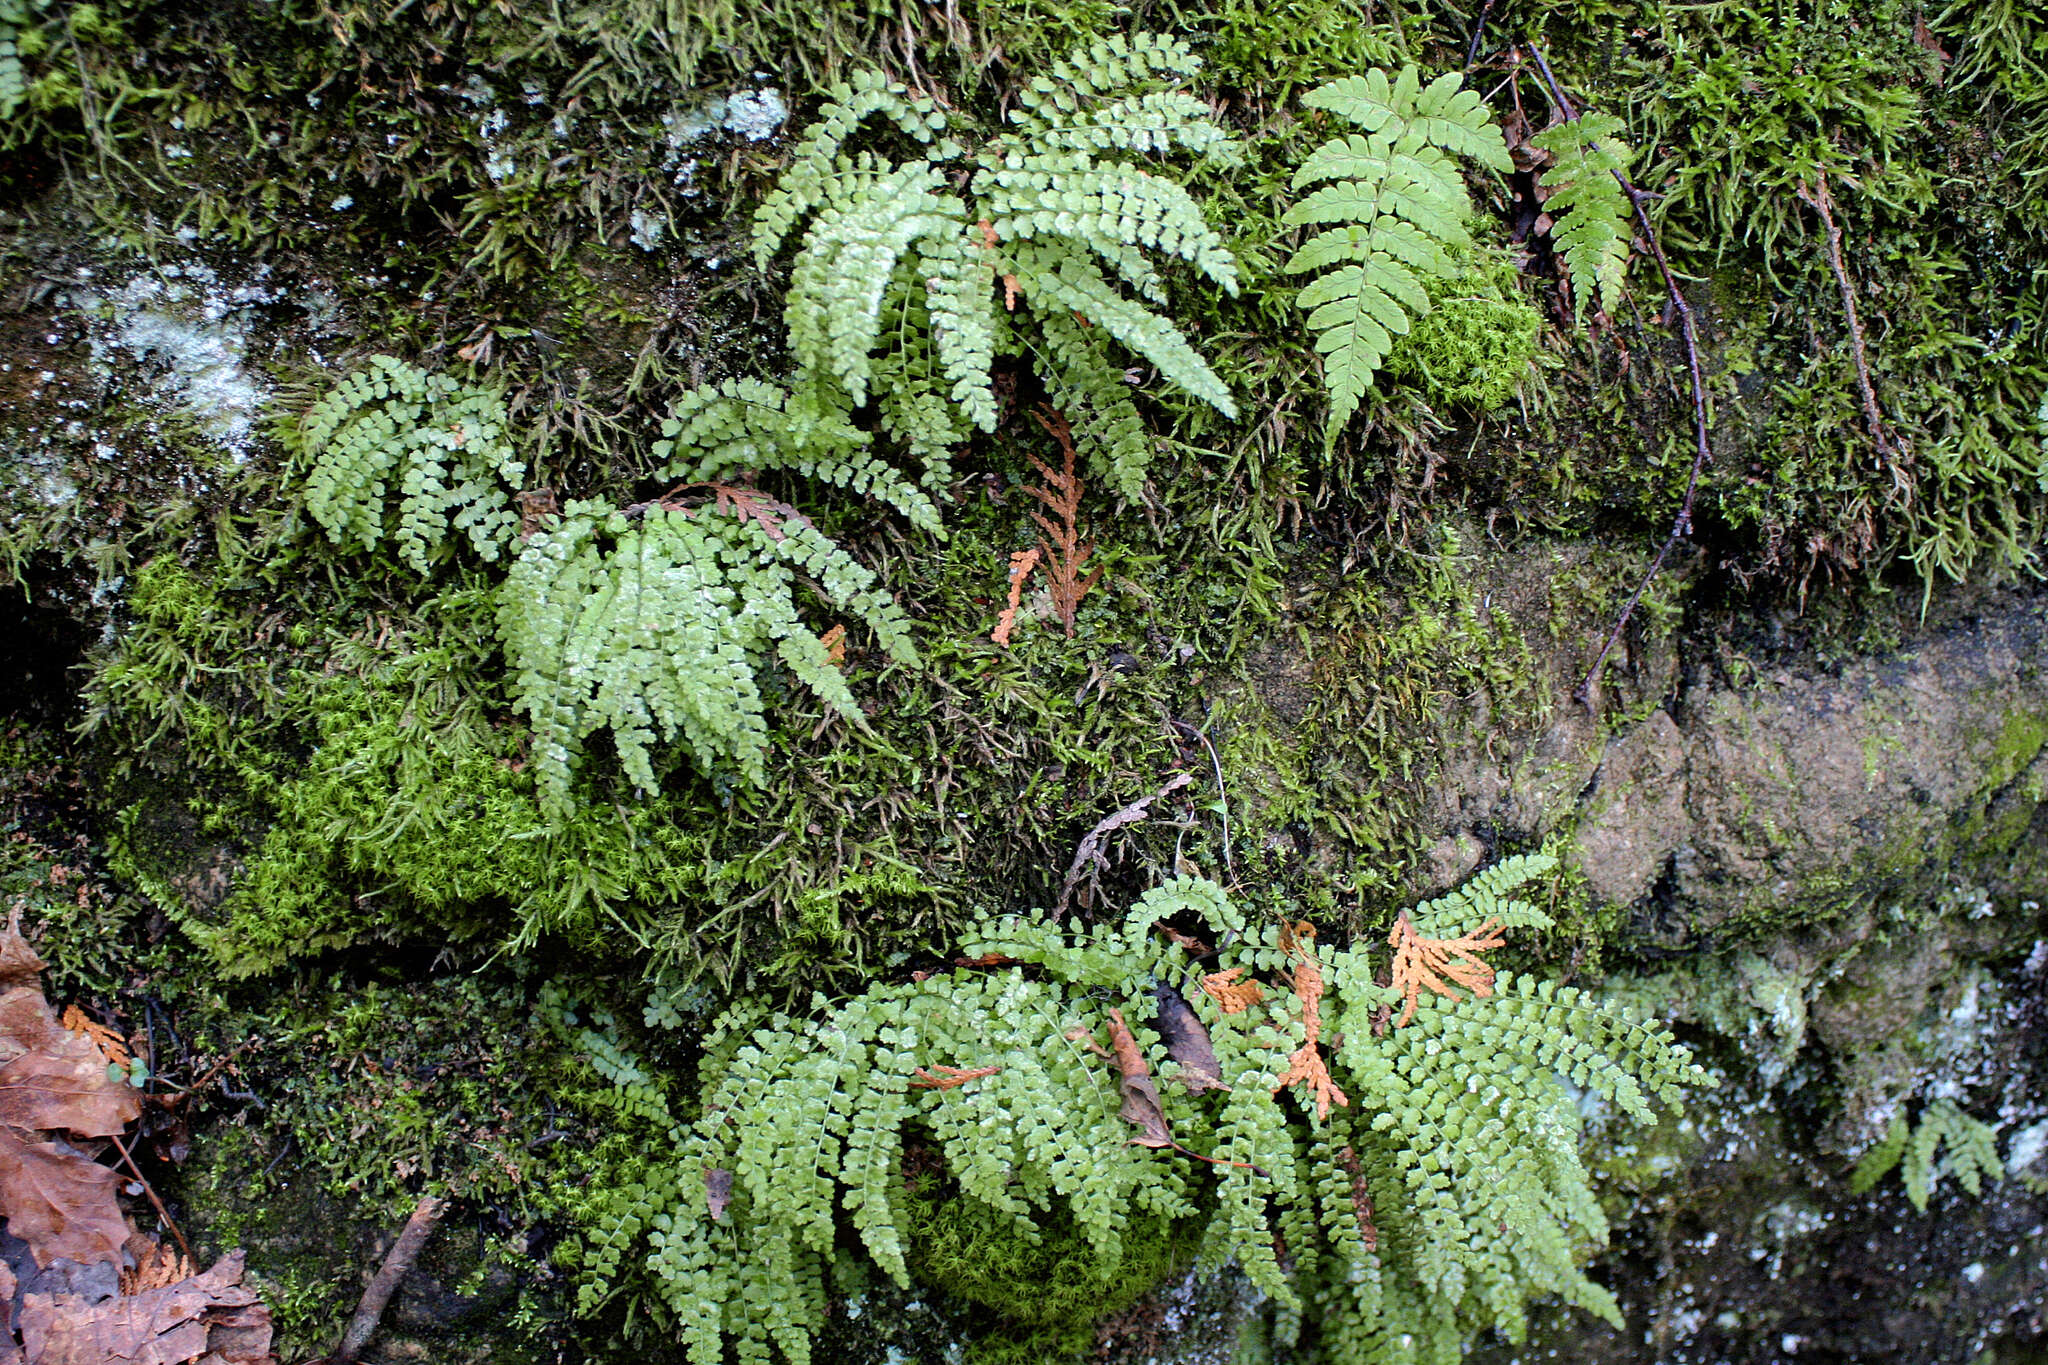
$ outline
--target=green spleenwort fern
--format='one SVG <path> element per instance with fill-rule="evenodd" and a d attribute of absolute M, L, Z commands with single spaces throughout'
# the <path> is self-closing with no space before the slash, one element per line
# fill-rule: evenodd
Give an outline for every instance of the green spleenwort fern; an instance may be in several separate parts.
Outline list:
<path fill-rule="evenodd" d="M 677 400 L 654 448 L 662 474 L 680 484 L 662 499 L 623 509 L 597 499 L 574 501 L 513 547 L 520 522 L 510 497 L 525 470 L 514 454 L 498 397 L 381 355 L 316 404 L 297 427 L 306 511 L 336 543 L 369 550 L 388 538 L 414 570 L 428 574 L 452 532 L 461 532 L 485 561 L 517 553 L 498 595 L 498 632 L 514 676 L 514 708 L 529 715 L 542 805 L 555 817 L 569 814 L 573 773 L 591 736 L 608 729 L 626 775 L 644 792 L 658 790 L 657 747 L 677 743 L 705 773 L 765 784 L 768 729 L 760 674 L 772 655 L 832 710 L 857 725 L 862 714 L 824 642 L 802 619 L 795 601 L 801 579 L 827 603 L 870 627 L 888 657 L 914 664 L 905 616 L 866 570 L 794 508 L 766 497 L 742 480 L 756 473 L 783 469 L 884 502 L 924 529 L 940 533 L 936 509 L 922 489 L 864 451 L 870 437 L 833 414 L 802 411 L 777 387 L 744 379 L 692 390 Z"/>
<path fill-rule="evenodd" d="M 306 509 L 333 542 L 370 550 L 387 538 L 395 543 L 402 560 L 424 575 L 454 529 L 465 534 L 473 550 L 485 560 L 497 560 L 519 524 L 508 499 L 526 472 L 507 435 L 508 416 L 499 397 L 389 356 L 372 356 L 366 369 L 350 375 L 306 414 L 297 434 L 302 459 L 307 465 L 303 497 Z M 386 501 L 397 492 L 395 514 Z"/>
<path fill-rule="evenodd" d="M 1285 214 L 1283 225 L 1321 227 L 1283 266 L 1291 274 L 1320 273 L 1296 295 L 1324 357 L 1324 379 L 1332 404 L 1325 436 L 1332 441 L 1357 410 L 1390 348 L 1430 306 L 1424 282 L 1453 274 L 1452 249 L 1471 245 L 1464 223 L 1472 208 L 1455 158 L 1463 156 L 1504 174 L 1512 169 L 1502 135 L 1476 92 L 1463 89 L 1460 75 L 1449 72 L 1424 85 L 1416 67 L 1406 66 L 1392 79 L 1380 69 L 1324 85 L 1303 98 L 1308 107 L 1328 110 L 1365 131 L 1336 138 L 1316 149 L 1296 171 L 1293 189 L 1321 186 Z"/>
<path fill-rule="evenodd" d="M 990 368 L 998 355 L 1030 355 L 1098 470 L 1128 496 L 1139 491 L 1151 450 L 1111 340 L 1181 389 L 1235 417 L 1232 395 L 1178 326 L 1151 306 L 1166 303 L 1166 285 L 1154 257 L 1175 258 L 1235 295 L 1236 263 L 1185 187 L 1139 160 L 1178 151 L 1227 162 L 1237 147 L 1201 100 L 1165 86 L 1192 77 L 1199 64 L 1178 39 L 1112 34 L 1058 62 L 1020 93 L 1008 129 L 971 145 L 975 129 L 902 85 L 870 72 L 836 86 L 755 219 L 755 251 L 764 265 L 805 225 L 791 270 L 785 315 L 794 372 L 786 417 L 805 437 L 844 425 L 850 412 L 872 402 L 885 431 L 921 461 L 928 486 L 946 478 L 948 453 L 974 429 L 993 430 L 998 414 Z M 845 148 L 866 120 L 879 115 L 925 151 L 901 163 Z"/>
<path fill-rule="evenodd" d="M 1313 1314 L 1331 1362 L 1456 1361 L 1469 1334 L 1495 1325 L 1519 1341 L 1528 1299 L 1553 1293 L 1620 1323 L 1612 1298 L 1578 1271 L 1577 1257 L 1605 1240 L 1606 1223 L 1579 1159 L 1577 1090 L 1596 1090 L 1638 1121 L 1708 1079 L 1667 1033 L 1566 986 L 1500 976 L 1493 999 L 1426 998 L 1407 1028 L 1387 1027 L 1401 995 L 1374 982 L 1385 955 L 1356 949 L 1323 953 L 1322 1035 L 1332 1076 L 1352 1099 L 1320 1120 L 1304 1096 L 1273 1087 L 1306 1033 L 1299 1001 L 1271 986 L 1265 1004 L 1227 1015 L 1197 985 L 1199 973 L 1237 967 L 1275 982 L 1295 961 L 1282 928 L 1251 926 L 1216 883 L 1185 877 L 1150 891 L 1121 922 L 1072 933 L 1037 919 L 986 920 L 959 949 L 1016 963 L 885 986 L 796 1018 L 745 1005 L 727 1014 L 705 1040 L 694 1119 L 677 1113 L 660 1083 L 620 1049 L 609 1028 L 582 1026 L 557 998 L 554 1012 L 610 1084 L 599 1102 L 651 1124 L 660 1158 L 606 1202 L 576 1255 L 584 1311 L 609 1299 L 635 1262 L 652 1311 L 677 1329 L 692 1365 L 720 1365 L 730 1342 L 739 1360 L 808 1362 L 825 1306 L 824 1269 L 845 1226 L 886 1273 L 907 1284 L 902 1156 L 910 1137 L 941 1154 L 962 1198 L 1029 1239 L 1036 1215 L 1060 1202 L 1108 1264 L 1145 1215 L 1202 1220 L 1205 1263 L 1234 1258 L 1287 1315 Z M 1148 1056 L 1175 1139 L 1216 1164 L 1133 1144 L 1117 1068 L 1100 1056 L 1110 1006 L 1119 1008 Z M 1553 860 L 1526 856 L 1494 868 L 1456 895 L 1417 909 L 1414 922 L 1455 934 L 1491 916 L 1527 926 L 1549 921 L 1507 894 Z M 1185 1093 L 1157 1029 L 1155 1009 L 1177 990 L 1206 1026 L 1227 1092 Z M 1154 926 L 1167 917 L 1202 921 L 1223 949 L 1199 966 Z"/>
<path fill-rule="evenodd" d="M 1633 152 L 1618 136 L 1623 123 L 1611 115 L 1589 112 L 1576 119 L 1557 124 L 1532 138 L 1533 145 L 1551 154 L 1554 163 L 1544 172 L 1541 183 L 1549 192 L 1543 208 L 1558 221 L 1551 238 L 1563 257 L 1573 288 L 1575 315 L 1582 319 L 1590 303 L 1601 312 L 1610 312 L 1620 300 L 1632 235 L 1629 199 L 1616 177 L 1626 173 Z"/>
<path fill-rule="evenodd" d="M 1915 1123 L 1909 1124 L 1903 1110 L 1894 1114 L 1884 1137 L 1865 1154 L 1851 1174 L 1850 1189 L 1858 1195 L 1869 1191 L 1894 1169 L 1899 1169 L 1908 1198 L 1918 1211 L 1925 1212 L 1933 1190 L 1945 1175 L 1953 1175 L 1972 1197 L 1981 1193 L 1984 1179 L 2002 1180 L 2007 1170 L 1997 1151 L 1995 1132 L 1990 1126 L 1964 1113 L 1953 1101 L 1943 1099 L 1926 1104 Z"/>
<path fill-rule="evenodd" d="M 757 675 L 771 650 L 800 682 L 850 723 L 864 724 L 858 705 L 821 639 L 801 619 L 793 599 L 799 575 L 813 583 L 828 603 L 863 620 L 893 659 L 915 663 L 904 616 L 888 596 L 875 590 L 873 575 L 794 511 L 741 490 L 709 485 L 710 501 L 691 507 L 673 493 L 670 499 L 621 511 L 594 501 L 570 503 L 557 524 L 527 541 L 505 584 L 498 618 L 507 656 L 514 671 L 515 708 L 528 714 L 543 804 L 558 815 L 569 813 L 572 775 L 587 737 L 608 728 L 622 766 L 636 786 L 651 793 L 659 788 L 652 749 L 659 743 L 680 742 L 707 774 L 735 768 L 754 785 L 765 785 L 768 725 Z"/>

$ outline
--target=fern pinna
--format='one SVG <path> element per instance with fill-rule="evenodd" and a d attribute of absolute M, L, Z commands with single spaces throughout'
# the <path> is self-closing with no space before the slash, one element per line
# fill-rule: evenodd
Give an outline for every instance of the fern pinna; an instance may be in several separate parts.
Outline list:
<path fill-rule="evenodd" d="M 1192 76 L 1199 64 L 1179 40 L 1142 34 L 1107 36 L 1059 62 L 1021 91 L 1008 128 L 969 147 L 973 129 L 899 83 L 868 72 L 836 87 L 755 220 L 755 251 L 763 265 L 806 223 L 790 274 L 785 316 L 795 372 L 790 403 L 800 422 L 832 423 L 872 402 L 884 430 L 922 461 L 927 483 L 944 479 L 948 454 L 972 429 L 993 430 L 998 415 L 990 368 L 998 355 L 1029 355 L 1099 469 L 1129 496 L 1141 485 L 1151 450 L 1110 340 L 1152 365 L 1170 383 L 1234 416 L 1232 395 L 1178 326 L 1151 306 L 1166 303 L 1166 284 L 1153 256 L 1175 257 L 1231 294 L 1237 291 L 1235 262 L 1187 189 L 1139 160 L 1176 151 L 1228 160 L 1236 146 L 1202 101 L 1167 86 Z M 865 120 L 878 115 L 923 147 L 924 155 L 900 162 L 845 148 Z"/>
<path fill-rule="evenodd" d="M 1450 249 L 1471 244 L 1465 224 L 1472 207 L 1455 158 L 1461 156 L 1503 173 L 1513 170 L 1503 137 L 1480 99 L 1451 72 L 1424 85 L 1416 67 L 1406 66 L 1393 79 L 1379 69 L 1322 86 L 1303 98 L 1307 106 L 1327 110 L 1365 130 L 1323 143 L 1298 168 L 1292 187 L 1321 186 L 1286 212 L 1284 226 L 1321 226 L 1283 266 L 1290 273 L 1320 272 L 1296 297 L 1316 334 L 1331 404 L 1325 438 L 1332 440 L 1354 415 L 1393 343 L 1430 307 L 1424 281 L 1454 274 Z"/>
<path fill-rule="evenodd" d="M 1455 1362 L 1471 1332 L 1493 1325 L 1519 1340 L 1527 1300 L 1552 1293 L 1620 1322 L 1612 1299 L 1578 1271 L 1577 1257 L 1607 1232 L 1578 1154 L 1578 1091 L 1595 1090 L 1639 1121 L 1708 1079 L 1667 1033 L 1570 988 L 1483 972 L 1458 984 L 1410 976 L 1366 948 L 1319 952 L 1305 926 L 1252 926 L 1216 883 L 1185 877 L 1151 891 L 1118 923 L 1072 933 L 1036 918 L 987 920 L 959 946 L 972 967 L 869 991 L 799 1018 L 742 1006 L 705 1039 L 695 1121 L 684 1123 L 602 1029 L 577 1033 L 629 1104 L 663 1130 L 676 1153 L 613 1201 L 580 1256 L 585 1307 L 608 1297 L 632 1255 L 695 1365 L 720 1365 L 730 1341 L 742 1360 L 806 1362 L 826 1301 L 823 1271 L 844 1225 L 882 1269 L 907 1284 L 902 1156 L 910 1136 L 941 1154 L 959 1198 L 1031 1240 L 1039 1212 L 1061 1203 L 1106 1263 L 1148 1215 L 1200 1221 L 1207 1263 L 1233 1259 L 1290 1316 L 1312 1312 L 1331 1362 Z M 1396 933 L 1460 934 L 1548 920 L 1508 894 L 1552 860 L 1526 856 L 1399 920 Z M 1218 947 L 1205 953 L 1187 932 L 1159 933 L 1167 918 L 1204 925 Z M 1392 1019 L 1405 998 L 1415 1011 L 1405 1027 Z"/>
<path fill-rule="evenodd" d="M 1633 152 L 1618 136 L 1622 121 L 1610 115 L 1590 112 L 1557 124 L 1532 138 L 1533 145 L 1551 155 L 1552 163 L 1541 178 L 1545 212 L 1562 221 L 1552 228 L 1552 239 L 1563 259 L 1572 284 L 1575 314 L 1582 319 L 1589 304 L 1606 313 L 1620 301 L 1632 236 L 1630 202 L 1618 177 L 1626 173 Z"/>

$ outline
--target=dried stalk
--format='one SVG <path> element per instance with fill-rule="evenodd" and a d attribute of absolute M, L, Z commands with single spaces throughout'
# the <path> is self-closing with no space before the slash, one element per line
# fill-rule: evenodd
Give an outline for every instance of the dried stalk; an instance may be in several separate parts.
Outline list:
<path fill-rule="evenodd" d="M 1858 381 L 1868 430 L 1881 455 L 1890 461 L 1895 454 L 1884 428 L 1884 420 L 1876 397 L 1867 359 L 1865 339 L 1856 304 L 1853 286 L 1845 267 L 1841 250 L 1841 232 L 1832 214 L 1826 175 L 1822 173 L 1811 190 L 1802 180 L 1795 191 L 1796 196 L 1818 214 L 1825 228 L 1829 261 L 1837 282 L 1845 311 Z"/>
<path fill-rule="evenodd" d="M 412 1268 L 449 1203 L 444 1197 L 426 1196 L 419 1201 L 378 1272 L 367 1287 L 336 1351 L 326 1359 L 325 1365 L 355 1365 L 377 1330 L 390 1301 Z"/>

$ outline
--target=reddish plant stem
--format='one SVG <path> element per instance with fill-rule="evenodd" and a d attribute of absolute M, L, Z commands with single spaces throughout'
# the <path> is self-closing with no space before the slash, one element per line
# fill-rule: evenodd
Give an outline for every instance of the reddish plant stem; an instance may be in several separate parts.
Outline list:
<path fill-rule="evenodd" d="M 1685 493 L 1671 529 L 1646 572 L 1619 615 L 1574 696 L 1581 703 L 1586 704 L 1606 658 L 1620 640 L 1636 606 L 1677 542 L 1691 535 L 1694 504 L 1702 472 L 1712 459 L 1709 437 L 1707 402 L 1694 311 L 1682 292 L 1647 213 L 1646 204 L 1656 197 L 1617 171 L 1613 175 L 1628 198 L 1648 249 L 1657 265 L 1667 291 L 1668 313 L 1679 320 L 1691 385 L 1695 449 Z M 1548 64 L 1541 50 L 1531 44 L 1530 51 L 1558 108 L 1569 121 L 1579 116 Z"/>
<path fill-rule="evenodd" d="M 1832 215 L 1826 177 L 1823 172 L 1811 190 L 1802 180 L 1795 190 L 1796 196 L 1818 213 L 1827 234 L 1828 256 L 1843 302 L 1868 430 L 1879 452 L 1888 460 L 1893 459 L 1893 449 L 1885 432 L 1883 419 L 1868 366 L 1864 337 L 1851 281 L 1846 270 L 1841 250 L 1841 232 Z"/>

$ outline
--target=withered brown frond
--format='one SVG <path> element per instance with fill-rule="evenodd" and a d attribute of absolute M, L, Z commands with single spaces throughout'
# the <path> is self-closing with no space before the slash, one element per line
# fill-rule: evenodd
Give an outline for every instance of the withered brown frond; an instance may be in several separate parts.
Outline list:
<path fill-rule="evenodd" d="M 1415 931 L 1405 911 L 1399 915 L 1388 939 L 1395 952 L 1392 968 L 1392 984 L 1405 995 L 1405 1009 L 1395 1027 L 1405 1026 L 1413 1017 L 1422 987 L 1452 999 L 1462 999 L 1449 982 L 1466 988 L 1479 998 L 1491 996 L 1494 969 L 1475 955 L 1503 945 L 1500 922 L 1491 918 L 1459 938 L 1443 940 L 1424 938 Z"/>

